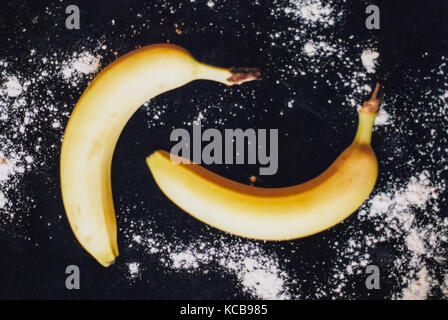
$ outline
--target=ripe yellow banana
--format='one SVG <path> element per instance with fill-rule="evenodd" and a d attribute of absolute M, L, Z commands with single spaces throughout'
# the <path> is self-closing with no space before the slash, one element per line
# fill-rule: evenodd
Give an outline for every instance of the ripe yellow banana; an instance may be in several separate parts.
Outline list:
<path fill-rule="evenodd" d="M 370 145 L 373 124 L 381 103 L 382 88 L 378 83 L 370 100 L 365 103 L 359 111 L 359 122 L 357 132 L 353 142 L 334 162 L 326 171 L 308 182 L 294 186 L 281 188 L 261 188 L 238 183 L 213 173 L 198 165 L 191 162 L 188 164 L 178 159 L 174 162 L 170 160 L 170 154 L 164 151 L 157 151 L 147 158 L 147 163 L 157 184 L 167 197 L 184 210 L 200 220 L 218 229 L 244 237 L 265 240 L 285 240 L 303 237 L 314 234 L 331 227 L 343 220 L 358 209 L 374 188 L 378 172 L 378 166 L 375 154 Z"/>
<path fill-rule="evenodd" d="M 94 80 L 85 91 L 77 103 L 66 128 L 62 145 L 60 165 L 61 185 L 63 200 L 69 222 L 76 237 L 83 247 L 104 266 L 110 265 L 118 255 L 117 230 L 111 187 L 111 164 L 115 146 L 122 130 L 130 118 L 139 107 L 149 99 L 198 79 L 208 79 L 228 85 L 238 84 L 260 78 L 257 69 L 227 69 L 215 67 L 198 62 L 184 49 L 175 45 L 157 44 L 144 47 L 127 54 L 106 67 Z"/>

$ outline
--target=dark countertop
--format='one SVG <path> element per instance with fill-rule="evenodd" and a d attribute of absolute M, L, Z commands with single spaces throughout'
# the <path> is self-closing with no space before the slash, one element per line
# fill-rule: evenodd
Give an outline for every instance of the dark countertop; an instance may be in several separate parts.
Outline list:
<path fill-rule="evenodd" d="M 373 143 L 380 165 L 380 175 L 374 193 L 398 190 L 426 169 L 439 195 L 427 205 L 411 205 L 417 231 L 434 230 L 439 238 L 445 230 L 431 225 L 448 217 L 446 194 L 447 108 L 442 96 L 447 90 L 447 21 L 448 7 L 444 1 L 332 1 L 304 0 L 304 4 L 317 3 L 331 7 L 335 24 L 309 22 L 283 10 L 301 1 L 212 1 L 209 7 L 206 1 L 76 1 L 81 10 L 81 30 L 66 30 L 65 23 L 67 1 L 32 1 L 16 0 L 3 4 L 0 14 L 0 61 L 7 61 L 0 74 L 0 86 L 9 75 L 17 75 L 22 83 L 31 81 L 24 94 L 25 106 L 13 108 L 13 100 L 3 98 L 0 109 L 7 106 L 11 113 L 9 121 L 0 121 L 0 133 L 10 137 L 15 147 L 34 157 L 33 165 L 20 176 L 19 182 L 7 191 L 15 209 L 0 209 L 0 299 L 32 298 L 45 299 L 75 298 L 171 299 L 176 298 L 211 299 L 238 299 L 255 297 L 242 289 L 238 271 L 231 272 L 212 260 L 189 271 L 166 268 L 166 259 L 176 242 L 181 248 L 198 245 L 198 238 L 210 248 L 237 248 L 234 255 L 250 254 L 240 248 L 253 246 L 277 262 L 279 268 L 288 275 L 283 277 L 290 299 L 393 298 L 407 286 L 405 279 L 422 267 L 412 265 L 412 254 L 403 250 L 407 235 L 404 231 L 396 238 L 381 239 L 382 232 L 374 229 L 380 222 L 354 215 L 336 227 L 308 238 L 278 243 L 267 243 L 237 238 L 208 227 L 181 211 L 159 191 L 143 160 L 156 149 L 170 150 L 169 134 L 173 128 L 184 127 L 205 110 L 204 126 L 219 128 L 279 128 L 279 169 L 277 175 L 260 177 L 258 186 L 285 186 L 308 180 L 323 171 L 352 140 L 356 126 L 356 106 L 349 105 L 352 98 L 358 106 L 367 96 L 367 91 L 358 89 L 382 80 L 386 89 L 385 108 L 391 119 L 391 124 L 375 128 Z M 123 131 L 115 151 L 112 172 L 114 199 L 118 216 L 120 256 L 114 265 L 106 269 L 97 264 L 78 244 L 65 218 L 59 187 L 59 151 L 63 130 L 74 105 L 93 75 L 81 75 L 74 88 L 60 76 L 61 63 L 70 59 L 73 52 L 88 52 L 101 56 L 102 66 L 138 46 L 167 41 L 186 47 L 198 60 L 221 66 L 260 66 L 265 76 L 263 80 L 228 89 L 216 83 L 198 81 L 154 99 L 136 113 Z M 448 269 L 446 258 L 447 242 L 439 239 L 430 255 L 416 258 L 430 271 L 431 283 L 428 298 L 443 298 L 442 285 Z M 381 290 L 365 289 L 364 266 L 358 264 L 365 252 L 369 254 L 368 263 L 377 265 L 384 271 Z M 208 168 L 229 178 L 248 183 L 249 176 L 258 174 L 258 166 L 215 166 Z M 381 10 L 381 30 L 367 30 L 364 25 L 366 5 L 377 2 Z M 79 266 L 82 277 L 81 291 L 65 290 L 65 267 L 71 264 Z M 376 73 L 366 73 L 360 61 L 360 53 L 374 47 L 381 53 Z M 27 107 L 36 111 L 33 124 L 16 138 L 17 121 L 22 122 Z M 312 57 L 304 54 L 302 47 L 310 41 L 331 48 Z M 148 244 L 137 244 L 133 236 L 159 240 L 158 253 L 148 254 Z M 129 272 L 129 263 L 139 263 L 139 273 L 134 278 Z M 343 273 L 353 260 L 357 266 L 354 274 Z M 378 240 L 377 244 L 363 247 L 370 236 Z M 361 243 L 352 253 L 349 240 Z M 59 128 L 51 127 L 55 120 L 62 124 Z M 410 267 L 396 267 L 399 260 Z M 45 70 L 50 76 L 38 79 Z M 45 64 L 45 58 L 57 64 Z M 343 84 L 355 80 L 355 86 Z M 154 119 L 154 110 L 162 112 Z M 5 218 L 12 211 L 15 218 Z M 343 274 L 344 280 L 334 279 Z"/>

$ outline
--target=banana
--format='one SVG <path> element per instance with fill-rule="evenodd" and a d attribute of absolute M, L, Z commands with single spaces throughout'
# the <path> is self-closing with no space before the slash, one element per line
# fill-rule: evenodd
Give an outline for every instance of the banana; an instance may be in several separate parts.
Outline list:
<path fill-rule="evenodd" d="M 178 46 L 166 44 L 157 44 L 144 47 L 126 54 L 105 68 L 93 81 L 84 92 L 73 110 L 66 128 L 61 149 L 60 168 L 61 188 L 65 210 L 72 229 L 80 244 L 103 266 L 109 266 L 118 255 L 117 234 L 117 227 L 111 187 L 111 164 L 115 145 L 125 125 L 138 108 L 148 100 L 167 91 L 177 88 L 197 79 L 205 79 L 219 82 L 228 85 L 240 84 L 244 82 L 259 79 L 260 75 L 257 69 L 246 68 L 240 69 L 228 69 L 215 67 L 196 61 L 189 52 Z"/>
<path fill-rule="evenodd" d="M 357 132 L 353 142 L 332 164 L 329 168 L 312 180 L 295 186 L 280 188 L 263 188 L 246 185 L 222 177 L 194 163 L 186 163 L 180 158 L 171 161 L 169 157 L 177 157 L 164 151 L 157 151 L 147 158 L 147 164 L 158 186 L 169 199 L 182 209 L 203 222 L 223 231 L 244 237 L 262 240 L 286 240 L 308 236 L 329 228 L 340 222 L 357 210 L 373 190 L 378 174 L 378 166 L 375 154 L 370 144 L 374 120 L 380 107 L 382 96 L 382 88 L 378 83 L 371 97 L 359 110 L 359 122 Z"/>

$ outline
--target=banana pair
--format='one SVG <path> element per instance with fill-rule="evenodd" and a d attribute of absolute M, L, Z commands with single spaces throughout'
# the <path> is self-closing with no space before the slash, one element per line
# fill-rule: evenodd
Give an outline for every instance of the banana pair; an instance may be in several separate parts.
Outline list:
<path fill-rule="evenodd" d="M 80 243 L 102 266 L 109 266 L 118 255 L 117 228 L 111 186 L 111 166 L 114 149 L 121 132 L 130 118 L 143 103 L 158 95 L 199 79 L 213 80 L 228 85 L 240 84 L 244 82 L 259 79 L 259 72 L 255 69 L 231 69 L 219 68 L 198 62 L 184 48 L 166 44 L 156 44 L 132 51 L 109 65 L 98 75 L 81 96 L 70 118 L 65 131 L 61 152 L 60 172 L 63 201 L 72 230 Z M 299 185 L 282 188 L 262 188 L 241 184 L 213 173 L 196 164 L 173 163 L 170 159 L 170 154 L 164 151 L 157 151 L 147 158 L 147 162 L 156 182 L 165 195 L 185 211 L 200 220 L 221 230 L 244 237 L 265 240 L 284 240 L 304 237 L 324 230 L 342 221 L 357 209 L 369 195 L 374 187 L 378 172 L 377 160 L 370 144 L 373 124 L 381 102 L 381 89 L 378 84 L 372 96 L 359 111 L 359 125 L 354 141 L 335 161 L 328 169 L 314 179 Z"/>

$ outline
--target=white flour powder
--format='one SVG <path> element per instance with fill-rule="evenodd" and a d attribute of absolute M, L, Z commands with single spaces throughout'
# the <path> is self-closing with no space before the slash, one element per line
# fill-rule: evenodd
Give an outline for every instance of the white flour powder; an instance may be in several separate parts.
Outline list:
<path fill-rule="evenodd" d="M 62 68 L 61 72 L 64 78 L 72 83 L 72 85 L 77 83 L 78 81 L 82 79 L 82 75 L 86 75 L 97 72 L 100 67 L 100 57 L 92 54 L 88 52 L 82 52 L 80 53 L 75 53 L 71 59 L 62 63 Z"/>
<path fill-rule="evenodd" d="M 35 50 L 30 50 L 29 61 L 39 68 L 39 72 L 25 76 L 15 72 L 10 63 L 0 60 L 0 125 L 3 129 L 0 133 L 0 228 L 18 227 L 26 221 L 28 209 L 35 205 L 33 199 L 22 192 L 22 180 L 25 174 L 42 166 L 47 160 L 49 149 L 42 152 L 41 145 L 43 137 L 41 132 L 50 126 L 62 136 L 61 119 L 68 116 L 67 112 L 56 107 L 60 103 L 54 99 L 54 95 L 51 89 L 42 90 L 42 85 L 38 88 L 36 84 L 43 83 L 52 77 L 57 79 L 58 75 L 62 75 L 62 79 L 74 87 L 89 75 L 97 71 L 99 67 L 99 57 L 89 52 L 74 53 L 71 57 L 66 58 L 55 55 L 49 57 L 39 58 Z M 35 142 L 29 147 L 24 144 L 29 140 Z M 52 149 L 57 149 L 58 145 L 52 145 Z"/>
<path fill-rule="evenodd" d="M 158 256 L 163 267 L 174 272 L 181 272 L 194 273 L 200 272 L 205 274 L 215 269 L 223 271 L 227 274 L 235 276 L 242 290 L 255 298 L 264 299 L 286 299 L 291 298 L 291 294 L 287 287 L 296 282 L 289 278 L 287 273 L 281 270 L 278 259 L 275 255 L 267 253 L 255 243 L 239 239 L 230 240 L 224 235 L 214 240 L 210 240 L 200 237 L 194 242 L 186 244 L 179 240 L 167 242 L 162 234 L 156 233 L 149 225 L 135 224 L 131 229 L 126 231 L 126 237 L 130 239 L 149 254 Z"/>
<path fill-rule="evenodd" d="M 367 71 L 367 72 L 371 73 L 375 73 L 376 64 L 376 60 L 379 56 L 379 53 L 375 51 L 371 50 L 364 50 L 361 56 L 361 60 L 363 65 Z"/>

